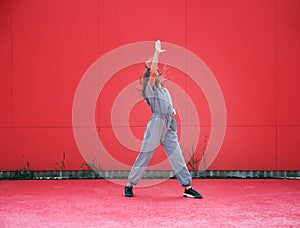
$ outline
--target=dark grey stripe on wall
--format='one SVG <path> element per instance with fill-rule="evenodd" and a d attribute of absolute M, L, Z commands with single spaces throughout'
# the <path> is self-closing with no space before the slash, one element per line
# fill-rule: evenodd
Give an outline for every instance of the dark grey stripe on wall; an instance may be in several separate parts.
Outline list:
<path fill-rule="evenodd" d="M 63 170 L 39 171 L 18 170 L 13 171 L 0 171 L 0 180 L 42 180 L 65 179 L 127 179 L 129 172 L 130 171 L 118 170 L 100 171 L 96 172 L 92 170 L 75 170 L 71 171 Z M 230 171 L 218 170 L 212 171 L 191 171 L 191 174 L 194 179 L 217 178 L 238 178 L 242 179 L 244 178 L 255 179 L 259 178 L 266 179 L 270 178 L 289 179 L 300 179 L 300 171 L 260 171 L 262 170 L 254 171 L 242 171 L 234 170 Z M 165 179 L 176 178 L 173 171 L 153 171 L 149 170 L 151 171 L 146 171 L 143 177 L 145 179 Z"/>

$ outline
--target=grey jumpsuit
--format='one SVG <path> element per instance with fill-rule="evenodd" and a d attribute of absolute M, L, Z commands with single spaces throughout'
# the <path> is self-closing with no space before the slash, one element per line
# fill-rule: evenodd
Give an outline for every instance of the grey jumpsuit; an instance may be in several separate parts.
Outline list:
<path fill-rule="evenodd" d="M 186 166 L 178 140 L 177 131 L 177 125 L 176 121 L 173 117 L 173 109 L 171 97 L 167 89 L 163 87 L 159 88 L 155 86 L 151 86 L 150 82 L 148 82 L 145 92 L 145 99 L 150 106 L 153 113 L 147 125 L 145 132 L 140 152 L 129 174 L 128 179 L 129 183 L 136 185 L 141 179 L 148 164 L 159 144 L 161 143 L 179 182 L 183 186 L 191 186 L 191 176 Z"/>

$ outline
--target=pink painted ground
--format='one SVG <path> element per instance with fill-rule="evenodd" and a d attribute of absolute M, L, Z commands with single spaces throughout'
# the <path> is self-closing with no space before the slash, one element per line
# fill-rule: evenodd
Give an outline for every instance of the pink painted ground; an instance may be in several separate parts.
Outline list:
<path fill-rule="evenodd" d="M 259 180 L 221 179 L 193 180 L 193 186 L 205 197 L 200 200 L 186 198 L 182 197 L 183 191 L 176 180 L 172 179 L 153 186 L 134 189 L 135 198 L 123 198 L 123 186 L 112 183 L 107 180 L 75 180 L 29 181 L 0 181 L 0 227 L 225 227 L 300 227 L 300 180 Z"/>

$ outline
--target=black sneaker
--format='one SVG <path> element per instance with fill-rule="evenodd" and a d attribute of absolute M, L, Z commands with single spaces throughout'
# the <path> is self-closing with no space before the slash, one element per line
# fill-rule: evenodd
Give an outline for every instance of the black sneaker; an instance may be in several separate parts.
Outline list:
<path fill-rule="evenodd" d="M 186 197 L 193 198 L 202 199 L 202 195 L 193 189 L 191 188 L 187 190 L 185 189 L 183 196 Z"/>
<path fill-rule="evenodd" d="M 134 188 L 131 186 L 125 186 L 124 192 L 124 196 L 127 197 L 133 197 L 134 195 L 132 189 Z"/>

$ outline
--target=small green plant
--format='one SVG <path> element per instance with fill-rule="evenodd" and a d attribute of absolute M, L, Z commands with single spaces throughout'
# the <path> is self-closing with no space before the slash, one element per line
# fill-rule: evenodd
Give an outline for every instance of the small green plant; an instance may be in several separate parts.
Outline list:
<path fill-rule="evenodd" d="M 95 159 L 94 158 L 93 163 L 89 163 L 89 162 L 87 163 L 85 162 L 81 164 L 80 168 L 83 170 L 86 168 L 89 170 L 91 170 L 98 171 L 99 169 L 98 170 L 96 163 L 97 165 L 97 160 Z"/>
<path fill-rule="evenodd" d="M 195 150 L 193 145 L 192 147 L 192 151 L 190 160 L 187 162 L 187 166 L 193 171 L 197 170 L 198 166 L 199 162 L 200 164 L 201 159 L 197 158 L 195 154 Z"/>
<path fill-rule="evenodd" d="M 192 146 L 192 149 L 191 156 L 188 162 L 187 161 L 187 166 L 193 171 L 197 171 L 200 164 L 201 160 L 200 158 L 196 156 L 194 146 Z M 206 170 L 206 154 L 205 154 L 207 146 L 207 136 L 205 136 L 204 140 L 204 144 L 202 150 L 202 158 L 203 162 L 204 170 Z"/>
<path fill-rule="evenodd" d="M 59 162 L 54 163 L 56 167 L 54 168 L 57 170 L 65 170 L 65 164 L 66 154 L 67 153 L 63 152 L 63 156 L 61 161 Z"/>
<path fill-rule="evenodd" d="M 26 160 L 26 164 L 23 168 L 15 170 L 14 173 L 14 177 L 12 178 L 16 179 L 23 180 L 29 179 L 33 179 L 33 174 L 30 170 L 29 172 L 30 166 L 30 164 L 28 160 Z M 25 159 L 25 157 L 26 156 L 22 155 L 22 158 Z"/>
<path fill-rule="evenodd" d="M 207 134 L 204 139 L 204 144 L 202 150 L 202 154 L 203 164 L 204 170 L 205 172 L 207 167 L 206 166 L 206 155 L 205 151 L 206 153 L 207 143 Z"/>
<path fill-rule="evenodd" d="M 84 162 L 84 163 L 81 164 L 80 168 L 83 170 L 92 170 L 93 168 L 93 164 Z"/>

